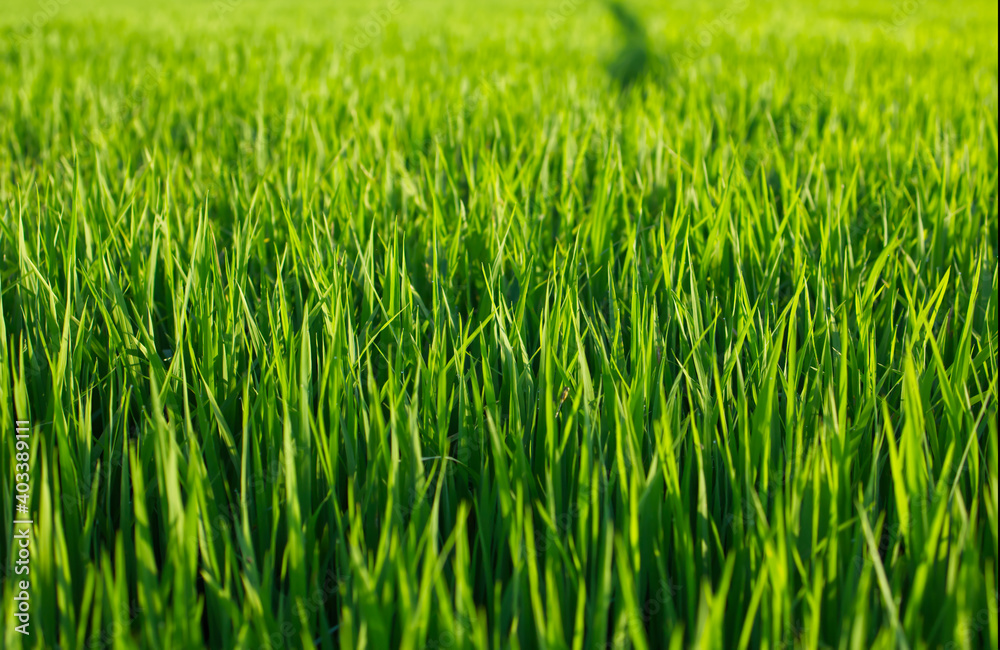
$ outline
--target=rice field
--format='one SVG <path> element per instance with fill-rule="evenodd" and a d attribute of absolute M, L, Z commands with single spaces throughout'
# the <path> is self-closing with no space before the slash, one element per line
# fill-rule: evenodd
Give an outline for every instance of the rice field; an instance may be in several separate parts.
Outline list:
<path fill-rule="evenodd" d="M 0 0 L 0 556 L 3 648 L 738 649 L 966 650 L 997 647 L 998 13 L 991 1 L 767 1 L 393 0 L 362 2 L 219 0 Z"/>

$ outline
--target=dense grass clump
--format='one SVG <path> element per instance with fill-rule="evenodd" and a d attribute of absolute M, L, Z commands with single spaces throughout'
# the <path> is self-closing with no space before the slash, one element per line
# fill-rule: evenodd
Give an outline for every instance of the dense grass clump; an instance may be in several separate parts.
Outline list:
<path fill-rule="evenodd" d="M 880 2 L 627 4 L 402 0 L 369 6 L 178 0 L 149 9 L 118 3 L 21 3 L 0 17 L 0 461 L 3 646 L 51 648 L 742 648 L 971 649 L 997 646 L 998 77 L 995 3 Z M 15 419 L 30 421 L 31 637 L 14 632 Z"/>

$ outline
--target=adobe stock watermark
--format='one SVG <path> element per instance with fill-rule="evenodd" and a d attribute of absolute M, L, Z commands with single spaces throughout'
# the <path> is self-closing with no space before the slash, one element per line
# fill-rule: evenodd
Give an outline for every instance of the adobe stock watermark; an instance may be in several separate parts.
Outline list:
<path fill-rule="evenodd" d="M 317 585 L 305 599 L 297 601 L 293 606 L 301 618 L 310 618 L 322 609 L 330 598 L 343 593 L 351 583 L 350 575 L 342 576 L 332 573 L 328 573 L 321 584 Z M 285 621 L 280 628 L 265 638 L 260 646 L 260 650 L 273 650 L 280 648 L 290 647 L 289 640 L 295 635 L 296 629 L 289 621 Z M 320 644 L 323 638 L 319 637 L 313 640 L 316 645 Z M 326 635 L 332 634 L 336 627 L 326 630 Z"/>
<path fill-rule="evenodd" d="M 716 37 L 731 27 L 734 23 L 734 19 L 746 10 L 750 4 L 750 0 L 736 0 L 726 7 L 717 17 L 709 22 L 698 24 L 694 36 L 685 40 L 681 51 L 674 54 L 679 58 L 693 61 L 701 57 L 713 43 Z"/>
<path fill-rule="evenodd" d="M 482 449 L 480 440 L 471 436 L 467 436 L 456 441 L 448 456 L 435 458 L 443 461 L 442 469 L 433 476 L 433 481 L 445 480 L 455 476 L 464 466 L 468 466 L 475 453 L 481 453 Z M 419 491 L 411 485 L 400 503 L 395 503 L 393 509 L 406 523 L 420 507 L 425 507 L 429 510 L 432 506 L 435 492 L 434 486 L 432 482 L 423 492 Z M 431 459 L 422 459 L 426 461 Z"/>
<path fill-rule="evenodd" d="M 48 24 L 71 0 L 40 0 L 37 3 L 37 9 L 15 29 L 15 39 L 19 45 L 22 45 L 32 38 L 38 35 L 44 26 Z"/>
<path fill-rule="evenodd" d="M 905 537 L 913 519 L 913 513 L 919 511 L 922 515 L 924 520 L 930 520 L 933 516 L 936 508 L 943 497 L 937 497 L 930 495 L 922 499 L 911 500 L 909 504 L 910 514 L 909 518 L 902 518 L 890 524 L 886 523 L 880 532 L 875 545 L 881 559 L 890 556 L 891 552 L 901 541 L 905 541 Z M 858 572 L 862 569 L 866 560 L 871 560 L 866 545 L 861 543 L 857 552 L 853 554 L 852 563 L 852 568 Z"/>
<path fill-rule="evenodd" d="M 758 527 L 758 523 L 761 519 L 753 500 L 745 496 L 741 503 L 741 510 L 737 512 L 729 512 L 724 518 L 720 533 L 741 526 L 746 531 L 752 530 Z M 774 474 L 770 477 L 768 487 L 757 492 L 757 499 L 765 513 L 769 513 L 769 503 L 774 499 L 794 480 L 795 476 L 793 472 L 782 471 Z M 791 467 L 799 467 L 806 461 L 803 454 L 799 453 L 792 456 Z M 762 523 L 766 525 L 766 519 Z"/>
<path fill-rule="evenodd" d="M 608 650 L 620 650 L 631 647 L 632 643 L 628 633 L 630 628 L 644 629 L 655 616 L 659 614 L 661 609 L 681 591 L 681 585 L 670 581 L 661 580 L 656 591 L 638 608 L 638 612 L 629 612 L 627 616 L 627 625 L 604 644 L 596 647 Z"/>
<path fill-rule="evenodd" d="M 583 0 L 561 0 L 556 8 L 546 11 L 546 18 L 550 29 L 555 29 L 563 25 L 569 16 L 576 12 L 583 3 Z"/>
<path fill-rule="evenodd" d="M 475 86 L 462 103 L 460 110 L 453 113 L 450 105 L 445 106 L 446 114 L 452 120 L 461 117 L 466 120 L 471 119 L 481 105 L 494 93 L 495 83 L 489 79 L 484 74 L 480 74 Z M 430 135 L 426 137 L 423 143 L 425 147 L 432 144 L 445 142 L 447 135 L 447 131 L 443 125 L 439 125 Z"/>
<path fill-rule="evenodd" d="M 878 25 L 879 29 L 885 34 L 896 33 L 907 23 L 911 20 L 924 4 L 926 0 L 901 0 L 894 3 L 892 13 L 889 20 L 879 20 Z"/>
<path fill-rule="evenodd" d="M 282 489 L 286 475 L 285 462 L 279 457 L 262 472 L 248 477 L 246 485 L 246 495 L 256 500 L 262 500 L 267 503 L 266 510 L 271 511 L 273 507 L 282 508 L 289 502 L 286 490 Z M 240 527 L 242 520 L 239 510 L 219 509 L 213 518 L 203 511 L 199 511 L 199 522 L 202 527 L 201 532 L 208 543 L 227 538 Z M 308 447 L 293 438 L 291 445 L 293 460 L 309 453 Z M 268 496 L 273 491 L 277 491 L 276 503 L 272 503 Z M 256 525 L 252 525 L 251 530 L 256 529 Z"/>
<path fill-rule="evenodd" d="M 355 26 L 353 35 L 344 46 L 345 52 L 352 56 L 365 49 L 379 36 L 401 11 L 403 6 L 401 0 L 388 0 L 384 6 L 372 10 L 361 20 L 359 25 Z"/>
<path fill-rule="evenodd" d="M 976 612 L 975 616 L 961 627 L 955 639 L 944 646 L 945 650 L 957 650 L 968 647 L 975 647 L 978 641 L 982 641 L 986 647 L 991 614 L 996 618 L 998 609 L 998 595 L 996 589 L 991 593 L 987 593 L 987 606 Z"/>
<path fill-rule="evenodd" d="M 92 648 L 111 648 L 115 640 L 126 633 L 130 633 L 132 624 L 142 614 L 137 599 L 133 599 L 129 604 L 121 604 L 117 611 L 111 611 L 112 622 L 93 632 L 88 640 L 87 647 Z"/>
<path fill-rule="evenodd" d="M 466 615 L 459 615 L 454 618 L 455 625 L 453 629 L 446 628 L 442 630 L 434 637 L 429 636 L 422 647 L 426 650 L 446 650 L 456 645 L 459 640 L 460 636 L 471 637 L 475 634 L 472 623 Z"/>
<path fill-rule="evenodd" d="M 544 521 L 533 529 L 534 555 L 539 558 L 544 555 L 553 543 L 572 533 L 574 524 L 578 522 L 585 508 L 578 500 L 567 510 L 557 514 L 549 525 Z M 628 476 L 634 464 L 627 458 L 624 463 L 624 470 L 620 469 L 617 462 L 613 463 L 605 476 L 598 478 L 598 494 L 601 498 L 616 485 L 621 482 L 621 476 Z M 527 558 L 530 554 L 526 538 L 521 538 L 520 543 L 520 558 Z M 591 494 L 589 488 L 582 491 L 587 495 Z"/>
<path fill-rule="evenodd" d="M 122 124 L 128 121 L 146 101 L 150 93 L 159 84 L 160 74 L 152 64 L 147 64 L 144 69 L 139 83 L 134 86 L 130 92 L 122 96 L 116 103 L 115 109 L 104 115 L 97 127 L 89 136 L 83 136 L 92 145 L 96 145 L 98 140 L 115 124 Z"/>
<path fill-rule="evenodd" d="M 30 566 L 31 562 L 31 526 L 33 522 L 29 508 L 30 496 L 30 472 L 31 460 L 30 443 L 31 429 L 29 421 L 17 419 L 15 428 L 14 485 L 15 516 L 13 520 L 13 539 L 11 543 L 11 555 L 17 558 L 13 561 L 16 578 L 13 585 L 15 594 L 13 617 L 17 622 L 14 628 L 17 633 L 30 636 L 31 602 Z"/>
<path fill-rule="evenodd" d="M 270 511 L 275 505 L 280 508 L 286 504 L 288 499 L 286 491 L 282 487 L 285 476 L 285 463 L 280 460 L 268 464 L 266 469 L 260 473 L 249 476 L 246 485 L 246 495 L 256 500 L 262 500 L 267 503 L 266 510 Z M 214 517 L 199 509 L 199 517 L 200 531 L 206 542 L 213 542 L 230 536 L 241 524 L 242 520 L 239 510 L 219 509 Z M 71 484 L 65 484 L 60 500 L 64 510 L 77 512 L 81 518 L 85 517 L 87 505 L 92 499 L 99 498 L 101 489 L 96 482 L 78 481 L 75 491 L 68 489 Z M 291 445 L 293 458 L 308 453 L 305 446 L 293 440 Z M 123 463 L 120 457 L 116 457 L 106 465 L 108 470 L 121 467 Z M 79 552 L 81 558 L 88 558 L 89 554 L 86 548 L 80 547 Z M 102 479 L 101 483 L 106 490 L 108 485 L 114 483 L 114 479 Z M 273 491 L 277 492 L 276 504 L 272 504 L 268 496 Z M 152 482 L 145 487 L 147 492 L 156 487 L 156 483 Z"/>
<path fill-rule="evenodd" d="M 788 109 L 776 116 L 772 129 L 769 123 L 766 128 L 768 145 L 782 145 L 786 135 L 794 139 L 804 133 L 814 119 L 824 110 L 829 108 L 832 100 L 831 95 L 819 87 L 812 87 L 803 100 L 792 98 L 789 102 Z M 766 168 L 771 164 L 772 148 L 770 147 L 764 150 L 755 149 L 743 158 L 742 169 L 747 178 L 752 178 L 760 165 Z"/>
<path fill-rule="evenodd" d="M 244 0 L 216 0 L 212 5 L 218 19 L 221 19 L 226 17 L 240 6 L 241 6 Z"/>

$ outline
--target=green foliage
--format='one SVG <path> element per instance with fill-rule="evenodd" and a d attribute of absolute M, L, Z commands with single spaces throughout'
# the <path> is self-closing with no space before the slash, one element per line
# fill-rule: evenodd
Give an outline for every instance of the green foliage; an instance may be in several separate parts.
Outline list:
<path fill-rule="evenodd" d="M 638 5 L 616 18 L 601 4 L 570 3 L 546 20 L 547 5 L 477 3 L 448 8 L 432 1 L 332 10 L 327 4 L 193 3 L 149 9 L 65 4 L 30 31 L 22 14 L 8 14 L 0 47 L 0 512 L 4 647 L 639 648 L 984 648 L 997 646 L 997 37 L 995 4 L 884 3 Z M 17 635 L 10 623 L 15 416 L 32 422 L 33 637 Z M 670 59 L 670 75 L 606 74 L 631 12 L 644 18 L 643 56 Z"/>

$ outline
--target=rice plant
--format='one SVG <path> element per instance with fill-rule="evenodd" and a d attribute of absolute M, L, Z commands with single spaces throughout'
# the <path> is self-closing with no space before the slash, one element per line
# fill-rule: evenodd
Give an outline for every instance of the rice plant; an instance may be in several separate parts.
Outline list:
<path fill-rule="evenodd" d="M 2 645 L 6 648 L 445 648 L 969 649 L 997 647 L 998 77 L 996 5 L 989 2 L 646 2 L 393 0 L 352 3 L 165 0 L 148 7 L 120 1 L 0 2 L 0 468 Z"/>

